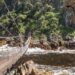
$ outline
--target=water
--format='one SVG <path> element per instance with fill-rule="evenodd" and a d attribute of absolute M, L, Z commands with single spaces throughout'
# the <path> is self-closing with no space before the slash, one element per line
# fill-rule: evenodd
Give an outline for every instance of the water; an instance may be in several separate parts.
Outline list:
<path fill-rule="evenodd" d="M 75 75 L 75 67 L 60 67 L 47 65 L 42 65 L 36 64 L 35 66 L 40 70 L 44 70 L 48 72 L 49 72 L 49 71 L 53 73 L 53 75 Z M 6 75 L 14 75 L 15 71 L 16 70 L 12 70 L 11 72 Z"/>
<path fill-rule="evenodd" d="M 36 66 L 40 69 L 44 69 L 44 70 L 53 72 L 54 75 L 75 75 L 75 67 L 66 67 L 54 66 L 46 65 L 42 65 L 36 64 Z"/>
<path fill-rule="evenodd" d="M 40 64 L 42 65 L 38 64 L 36 64 L 36 66 L 40 69 L 45 69 L 46 71 L 50 71 L 54 73 L 54 75 L 75 75 L 75 67 L 68 67 L 58 66 L 44 65 Z M 37 54 L 41 53 L 39 54 L 48 53 L 58 53 L 63 54 L 64 53 L 75 54 L 75 50 L 66 50 L 58 51 L 60 50 L 55 51 L 51 50 L 53 51 L 50 50 L 50 51 L 43 50 L 45 49 L 37 48 L 29 48 L 27 52 L 27 54 Z M 63 61 L 62 60 L 62 62 L 63 62 Z"/>
<path fill-rule="evenodd" d="M 60 51 L 59 49 L 55 50 L 45 50 L 40 48 L 34 47 L 36 48 L 29 48 L 26 53 L 29 54 L 40 54 L 38 53 L 42 54 L 46 53 L 44 54 L 49 53 L 58 53 L 63 54 L 64 53 L 75 54 L 75 50 L 64 49 Z"/>

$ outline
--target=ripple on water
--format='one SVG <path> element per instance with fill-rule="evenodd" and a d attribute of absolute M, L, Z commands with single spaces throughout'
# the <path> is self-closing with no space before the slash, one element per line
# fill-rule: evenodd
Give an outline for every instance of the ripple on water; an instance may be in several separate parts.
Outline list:
<path fill-rule="evenodd" d="M 75 67 L 60 67 L 47 65 L 40 65 L 36 64 L 36 66 L 40 69 L 45 69 L 47 71 L 51 71 L 55 74 L 53 75 L 75 75 Z"/>

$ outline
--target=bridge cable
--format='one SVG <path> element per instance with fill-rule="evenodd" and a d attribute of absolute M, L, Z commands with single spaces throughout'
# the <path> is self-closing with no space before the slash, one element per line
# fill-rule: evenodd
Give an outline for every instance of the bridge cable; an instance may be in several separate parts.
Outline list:
<path fill-rule="evenodd" d="M 5 1 L 6 0 L 2 0 L 4 1 L 4 4 L 8 12 L 8 13 L 11 17 L 13 21 L 16 26 L 16 29 L 17 27 L 19 34 L 20 32 L 19 31 L 18 24 L 16 23 L 14 18 L 11 14 L 7 4 Z"/>
<path fill-rule="evenodd" d="M 13 34 L 6 28 L 2 25 L 0 23 L 0 25 L 4 30 L 5 28 L 5 32 L 6 31 L 11 35 Z"/>

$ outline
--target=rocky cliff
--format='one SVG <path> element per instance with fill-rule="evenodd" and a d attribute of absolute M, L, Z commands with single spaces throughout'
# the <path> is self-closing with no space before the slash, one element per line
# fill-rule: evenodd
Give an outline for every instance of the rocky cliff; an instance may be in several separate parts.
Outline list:
<path fill-rule="evenodd" d="M 66 0 L 65 3 L 65 10 L 64 8 L 65 12 L 65 21 L 66 25 L 71 26 L 69 27 L 74 27 L 75 29 L 75 0 Z"/>

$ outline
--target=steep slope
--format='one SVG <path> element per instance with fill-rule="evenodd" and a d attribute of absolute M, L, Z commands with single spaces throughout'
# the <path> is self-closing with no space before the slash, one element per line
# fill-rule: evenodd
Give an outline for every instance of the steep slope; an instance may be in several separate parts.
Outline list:
<path fill-rule="evenodd" d="M 66 25 L 68 25 L 72 27 L 75 27 L 75 0 L 66 0 L 65 5 L 65 14 L 66 16 L 65 17 Z"/>

